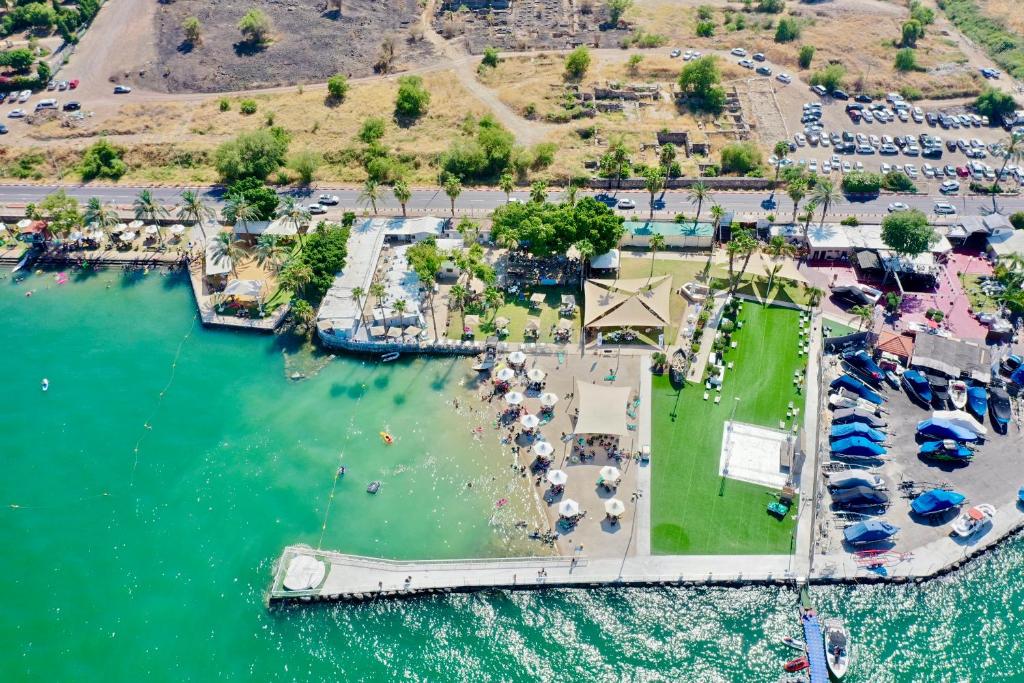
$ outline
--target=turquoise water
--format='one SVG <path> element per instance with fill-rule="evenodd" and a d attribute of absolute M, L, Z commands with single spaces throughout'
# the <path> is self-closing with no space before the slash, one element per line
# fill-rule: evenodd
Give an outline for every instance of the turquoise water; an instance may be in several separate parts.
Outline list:
<path fill-rule="evenodd" d="M 0 610 L 0 672 L 4 681 L 273 680 L 602 680 L 731 681 L 776 679 L 790 652 L 771 643 L 780 634 L 796 634 L 795 594 L 781 589 L 710 590 L 672 589 L 487 593 L 357 605 L 266 610 L 263 601 L 272 563 L 284 544 L 317 543 L 326 518 L 323 547 L 398 557 L 515 554 L 537 550 L 521 541 L 514 522 L 532 518 L 526 490 L 490 434 L 477 442 L 469 431 L 482 417 L 459 415 L 448 402 L 458 397 L 465 408 L 472 386 L 463 361 L 434 360 L 384 366 L 313 357 L 278 338 L 207 331 L 196 324 L 188 287 L 173 278 L 109 273 L 57 287 L 50 275 L 0 284 L 5 400 L 0 413 L 0 542 L 8 568 Z M 859 645 L 851 681 L 1023 680 L 1024 543 L 1017 541 L 953 578 L 921 586 L 816 589 L 820 611 L 845 616 Z M 328 511 L 335 469 L 342 461 L 348 468 Z M 384 447 L 378 433 L 387 428 L 399 438 L 395 446 Z M 384 482 L 374 498 L 362 490 L 372 478 Z M 513 498 L 513 505 L 495 510 L 499 497 Z M 298 383 L 287 378 L 296 370 L 310 376 Z M 39 391 L 43 376 L 52 382 L 49 392 Z"/>

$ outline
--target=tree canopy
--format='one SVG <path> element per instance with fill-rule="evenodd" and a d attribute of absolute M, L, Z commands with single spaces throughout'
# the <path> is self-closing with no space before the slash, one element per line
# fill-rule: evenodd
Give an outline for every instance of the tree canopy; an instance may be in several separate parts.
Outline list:
<path fill-rule="evenodd" d="M 994 122 L 998 122 L 1003 115 L 1012 113 L 1016 110 L 1017 105 L 1012 95 L 1003 92 L 994 88 L 989 88 L 976 98 L 975 105 L 980 114 L 988 117 Z"/>
<path fill-rule="evenodd" d="M 223 179 L 229 181 L 251 177 L 262 180 L 284 164 L 289 144 L 289 136 L 283 129 L 273 128 L 240 133 L 235 139 L 224 142 L 217 149 L 214 156 L 214 164 Z"/>
<path fill-rule="evenodd" d="M 226 195 L 230 198 L 244 198 L 247 204 L 252 206 L 255 214 L 248 220 L 261 221 L 269 221 L 275 217 L 279 202 L 279 198 L 275 191 L 258 178 L 246 178 L 232 183 L 228 188 Z"/>
<path fill-rule="evenodd" d="M 348 228 L 333 223 L 321 222 L 314 231 L 307 236 L 295 267 L 308 267 L 312 274 L 308 285 L 320 300 L 330 287 L 336 274 L 343 268 L 347 257 L 347 243 L 350 232 Z"/>
<path fill-rule="evenodd" d="M 105 139 L 100 139 L 86 150 L 79 167 L 83 180 L 87 181 L 99 178 L 103 178 L 117 180 L 126 173 L 128 169 L 126 164 L 122 159 L 122 150 Z"/>
<path fill-rule="evenodd" d="M 885 217 L 882 222 L 882 240 L 887 246 L 898 254 L 908 256 L 915 256 L 925 252 L 938 240 L 938 236 L 928 221 L 924 213 L 918 210 L 908 210 L 895 212 Z"/>
<path fill-rule="evenodd" d="M 430 101 L 430 94 L 426 89 L 420 76 L 403 76 L 398 79 L 398 91 L 396 96 L 395 111 L 397 116 L 411 119 L 420 117 L 425 113 Z"/>
<path fill-rule="evenodd" d="M 525 204 L 513 203 L 504 205 L 495 210 L 493 219 L 492 236 L 497 242 L 512 241 L 523 243 L 530 253 L 540 256 L 565 253 L 578 242 L 587 241 L 593 246 L 595 254 L 603 254 L 617 246 L 624 233 L 623 218 L 617 215 L 607 206 L 590 197 L 585 197 L 573 205 L 530 202 Z"/>
<path fill-rule="evenodd" d="M 712 56 L 704 56 L 690 62 L 683 68 L 678 79 L 679 88 L 691 99 L 696 108 L 711 111 L 718 111 L 724 106 L 725 98 L 725 91 L 720 85 L 721 75 L 716 58 Z"/>

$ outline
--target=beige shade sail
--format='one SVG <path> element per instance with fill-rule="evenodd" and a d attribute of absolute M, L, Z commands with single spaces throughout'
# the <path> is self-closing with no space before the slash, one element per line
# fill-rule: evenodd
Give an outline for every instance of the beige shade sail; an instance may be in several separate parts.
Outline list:
<path fill-rule="evenodd" d="M 579 413 L 574 430 L 576 434 L 602 434 L 624 436 L 628 435 L 626 408 L 631 392 L 630 388 L 607 386 L 577 381 L 576 392 L 579 404 Z"/>
<path fill-rule="evenodd" d="M 669 325 L 670 314 L 671 280 L 665 277 L 651 279 L 652 286 L 646 289 L 642 288 L 635 291 L 634 280 L 625 281 L 630 287 L 609 289 L 603 284 L 616 281 L 588 280 L 585 286 L 586 306 L 585 327 L 664 327 Z"/>

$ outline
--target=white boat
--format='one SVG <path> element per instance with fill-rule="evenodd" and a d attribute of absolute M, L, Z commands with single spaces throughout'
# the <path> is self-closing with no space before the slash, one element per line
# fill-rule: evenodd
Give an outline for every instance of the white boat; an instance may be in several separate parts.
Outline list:
<path fill-rule="evenodd" d="M 862 469 L 847 469 L 849 470 L 828 473 L 828 485 L 833 488 L 849 488 L 855 486 L 867 486 L 874 489 L 879 490 L 886 488 L 886 482 L 882 477 L 872 472 L 869 472 Z"/>
<path fill-rule="evenodd" d="M 396 360 L 400 357 L 400 353 L 396 351 L 397 352 L 391 352 L 382 356 L 380 361 L 386 363 Z"/>
<path fill-rule="evenodd" d="M 473 369 L 477 371 L 484 371 L 489 370 L 493 368 L 495 364 L 495 360 L 493 358 L 489 358 L 473 365 Z"/>
<path fill-rule="evenodd" d="M 831 676 L 836 680 L 841 680 L 845 675 L 849 666 L 851 653 L 851 644 L 848 632 L 842 619 L 832 618 L 824 621 L 824 640 L 826 655 L 826 662 Z"/>
<path fill-rule="evenodd" d="M 990 504 L 980 504 L 967 509 L 950 524 L 953 533 L 960 537 L 970 537 L 994 520 L 996 513 L 994 506 Z"/>
<path fill-rule="evenodd" d="M 979 422 L 974 416 L 967 412 L 962 410 L 954 410 L 952 411 L 940 410 L 933 411 L 932 418 L 946 420 L 975 433 L 982 437 L 986 436 L 989 429 Z"/>
<path fill-rule="evenodd" d="M 967 386 L 965 382 L 961 380 L 952 380 L 949 385 L 950 399 L 953 405 L 957 410 L 961 410 L 966 406 L 967 400 Z"/>
<path fill-rule="evenodd" d="M 859 398 L 843 389 L 840 389 L 837 393 L 829 394 L 829 404 L 833 409 L 852 408 L 859 408 L 868 411 L 873 415 L 877 415 L 879 410 L 879 406 L 865 399 Z"/>

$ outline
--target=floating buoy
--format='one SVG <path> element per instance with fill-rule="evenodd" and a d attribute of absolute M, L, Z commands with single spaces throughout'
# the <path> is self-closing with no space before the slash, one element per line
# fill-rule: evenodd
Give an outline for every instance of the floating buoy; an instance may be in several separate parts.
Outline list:
<path fill-rule="evenodd" d="M 49 385 L 49 381 L 46 377 L 41 382 L 41 388 L 44 392 L 48 391 Z"/>

